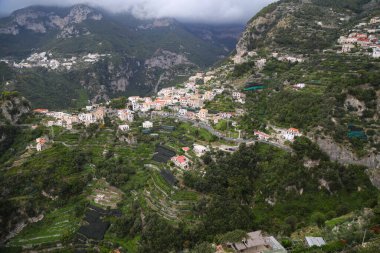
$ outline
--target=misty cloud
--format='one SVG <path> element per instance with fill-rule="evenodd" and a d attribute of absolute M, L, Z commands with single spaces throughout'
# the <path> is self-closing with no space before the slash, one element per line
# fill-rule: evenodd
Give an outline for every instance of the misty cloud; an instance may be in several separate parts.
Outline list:
<path fill-rule="evenodd" d="M 78 0 L 62 0 L 58 1 L 50 0 L 0 0 L 0 11 L 4 14 L 8 14 L 15 10 L 32 5 L 65 6 L 82 3 L 97 7 L 101 7 L 113 12 L 117 12 L 126 11 L 130 12 L 139 18 L 149 18 L 172 17 L 180 20 L 187 21 L 207 23 L 244 23 L 248 20 L 263 7 L 277 0 L 86 0 L 82 1 Z"/>

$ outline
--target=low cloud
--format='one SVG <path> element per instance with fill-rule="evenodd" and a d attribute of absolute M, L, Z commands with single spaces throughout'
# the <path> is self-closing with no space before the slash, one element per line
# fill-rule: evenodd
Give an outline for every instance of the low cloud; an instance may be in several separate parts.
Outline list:
<path fill-rule="evenodd" d="M 149 18 L 172 17 L 184 21 L 204 23 L 245 23 L 256 13 L 262 8 L 277 0 L 89 0 L 85 1 L 71 0 L 62 0 L 58 1 L 44 0 L 0 0 L 0 9 L 3 14 L 8 14 L 15 10 L 32 5 L 61 6 L 68 6 L 81 3 L 104 8 L 112 12 L 118 12 L 127 11 L 139 18 Z"/>

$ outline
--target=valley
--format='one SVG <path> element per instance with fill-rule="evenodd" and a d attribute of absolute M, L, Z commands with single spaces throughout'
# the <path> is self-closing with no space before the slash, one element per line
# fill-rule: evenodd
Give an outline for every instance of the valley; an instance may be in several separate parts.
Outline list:
<path fill-rule="evenodd" d="M 339 2 L 327 0 L 280 0 L 263 9 L 252 18 L 239 38 L 237 25 L 218 26 L 181 23 L 171 18 L 141 20 L 127 14 L 112 15 L 106 11 L 82 5 L 66 8 L 32 7 L 20 10 L 0 22 L 0 76 L 0 252 L 155 252 L 224 253 L 228 252 L 357 253 L 379 252 L 380 243 L 380 154 L 379 133 L 380 93 L 379 88 L 380 2 L 376 0 L 350 0 Z M 21 41 L 11 47 L 15 37 L 33 34 L 36 50 L 20 49 Z"/>

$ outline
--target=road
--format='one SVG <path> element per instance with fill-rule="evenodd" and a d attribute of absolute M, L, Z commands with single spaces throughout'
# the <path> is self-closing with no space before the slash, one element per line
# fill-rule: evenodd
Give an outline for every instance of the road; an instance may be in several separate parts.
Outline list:
<path fill-rule="evenodd" d="M 206 130 L 219 138 L 230 142 L 234 142 L 239 144 L 242 143 L 250 144 L 257 143 L 263 143 L 277 147 L 288 152 L 292 152 L 291 148 L 285 145 L 283 145 L 273 141 L 269 141 L 253 139 L 233 138 L 225 136 L 224 134 L 219 132 L 216 130 L 211 126 L 203 122 L 199 122 L 187 118 L 181 117 L 175 114 L 170 114 L 165 117 L 170 118 L 172 118 L 177 119 L 183 122 L 187 122 L 191 123 L 195 126 Z"/>

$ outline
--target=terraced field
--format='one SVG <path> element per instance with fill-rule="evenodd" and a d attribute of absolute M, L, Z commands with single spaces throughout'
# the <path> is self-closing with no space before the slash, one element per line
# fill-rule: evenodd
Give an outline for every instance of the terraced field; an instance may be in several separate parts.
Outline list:
<path fill-rule="evenodd" d="M 174 221 L 180 220 L 186 217 L 190 219 L 193 218 L 190 215 L 192 208 L 196 203 L 199 198 L 199 193 L 183 190 L 179 190 L 167 183 L 164 179 L 158 172 L 155 171 L 151 173 L 151 179 L 148 181 L 148 185 L 143 193 L 145 201 L 148 207 L 154 210 L 161 216 L 166 219 Z"/>
<path fill-rule="evenodd" d="M 36 223 L 27 226 L 22 232 L 12 239 L 8 244 L 9 246 L 18 247 L 30 247 L 45 244 L 50 244 L 61 241 L 63 237 L 72 234 L 76 231 L 79 226 L 79 219 L 76 218 L 75 214 L 74 207 L 67 207 L 65 208 L 58 209 L 48 214 L 40 221 Z"/>

